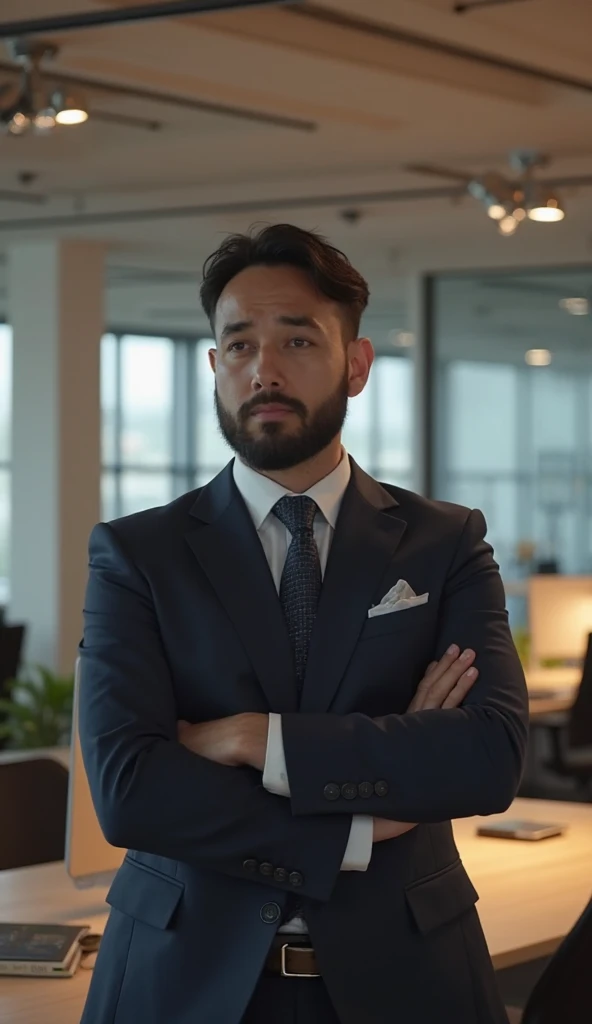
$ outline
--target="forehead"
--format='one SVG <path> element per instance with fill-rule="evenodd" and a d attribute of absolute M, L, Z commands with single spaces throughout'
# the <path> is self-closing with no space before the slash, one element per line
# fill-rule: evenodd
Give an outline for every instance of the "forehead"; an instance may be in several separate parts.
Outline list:
<path fill-rule="evenodd" d="M 255 266 L 246 269 L 234 277 L 224 289 L 217 304 L 215 321 L 217 329 L 222 329 L 226 323 L 241 320 L 256 320 L 286 312 L 307 314 L 322 322 L 340 319 L 340 307 L 316 289 L 313 283 L 305 272 L 290 266 L 271 267 Z"/>

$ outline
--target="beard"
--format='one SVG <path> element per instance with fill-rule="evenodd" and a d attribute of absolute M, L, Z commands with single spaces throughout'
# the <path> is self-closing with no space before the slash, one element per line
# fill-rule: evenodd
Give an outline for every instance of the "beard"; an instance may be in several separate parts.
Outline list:
<path fill-rule="evenodd" d="M 296 399 L 286 397 L 280 392 L 260 393 L 241 407 L 235 417 L 222 403 L 216 387 L 215 393 L 215 405 L 220 431 L 231 448 L 251 468 L 261 471 L 276 471 L 290 469 L 313 458 L 330 444 L 341 431 L 346 418 L 348 405 L 348 373 L 346 368 L 344 375 L 335 391 L 314 412 L 310 412 L 304 404 Z M 260 422 L 257 437 L 249 430 L 249 421 L 252 413 L 260 406 L 278 402 L 294 411 L 300 419 L 300 429 L 287 433 L 284 421 Z"/>

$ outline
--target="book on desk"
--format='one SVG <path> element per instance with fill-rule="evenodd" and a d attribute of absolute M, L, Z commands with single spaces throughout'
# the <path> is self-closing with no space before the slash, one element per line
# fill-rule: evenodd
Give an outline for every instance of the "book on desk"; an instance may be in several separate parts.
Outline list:
<path fill-rule="evenodd" d="M 87 926 L 72 925 L 0 923 L 0 975 L 48 977 L 72 977 L 79 966 L 82 952 L 80 941 L 90 931 Z"/>

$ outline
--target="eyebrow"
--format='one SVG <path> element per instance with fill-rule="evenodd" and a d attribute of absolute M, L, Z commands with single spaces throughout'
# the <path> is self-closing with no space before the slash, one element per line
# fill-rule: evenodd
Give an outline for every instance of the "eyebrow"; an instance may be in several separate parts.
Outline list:
<path fill-rule="evenodd" d="M 298 327 L 305 327 L 319 332 L 321 329 L 316 321 L 311 317 L 304 315 L 282 315 L 276 318 L 276 322 L 283 325 Z M 240 333 L 245 330 L 252 328 L 255 323 L 251 320 L 244 320 L 229 323 L 225 325 L 221 333 L 222 340 Z"/>

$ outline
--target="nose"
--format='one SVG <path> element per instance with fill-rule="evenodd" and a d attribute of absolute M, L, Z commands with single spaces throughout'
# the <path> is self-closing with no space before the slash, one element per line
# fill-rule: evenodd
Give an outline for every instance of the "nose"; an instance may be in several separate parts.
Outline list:
<path fill-rule="evenodd" d="M 254 369 L 252 385 L 254 391 L 265 390 L 280 389 L 285 386 L 285 379 L 280 369 L 276 355 L 272 349 L 266 349 L 262 346 L 259 351 Z"/>

